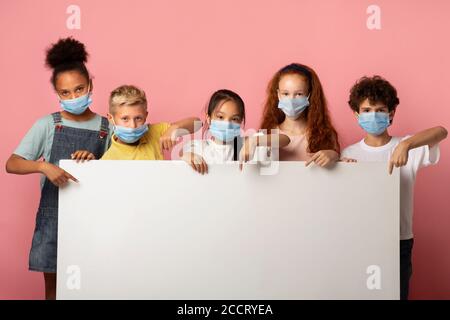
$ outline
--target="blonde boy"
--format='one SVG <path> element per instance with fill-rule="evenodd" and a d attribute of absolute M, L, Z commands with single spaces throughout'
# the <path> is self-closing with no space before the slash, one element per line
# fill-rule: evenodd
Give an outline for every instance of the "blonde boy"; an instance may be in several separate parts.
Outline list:
<path fill-rule="evenodd" d="M 168 150 L 174 145 L 181 132 L 185 132 L 194 133 L 194 121 L 200 121 L 199 118 L 187 118 L 171 124 L 167 122 L 162 122 L 154 124 L 146 124 L 148 114 L 147 107 L 147 99 L 144 91 L 135 86 L 129 85 L 123 85 L 112 91 L 110 95 L 108 119 L 114 125 L 114 131 L 111 141 L 111 146 L 100 160 L 163 160 L 163 150 Z"/>

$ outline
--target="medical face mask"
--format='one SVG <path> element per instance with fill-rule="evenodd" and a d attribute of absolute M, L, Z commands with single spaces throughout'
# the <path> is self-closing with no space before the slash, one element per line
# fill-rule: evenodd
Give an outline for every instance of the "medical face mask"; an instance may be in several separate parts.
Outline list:
<path fill-rule="evenodd" d="M 136 128 L 130 128 L 116 125 L 113 119 L 114 129 L 114 133 L 122 142 L 129 143 L 133 143 L 139 140 L 148 130 L 148 126 L 147 124 L 143 124 L 143 125 Z"/>
<path fill-rule="evenodd" d="M 390 125 L 389 113 L 383 112 L 364 112 L 359 114 L 358 118 L 358 122 L 361 127 L 368 133 L 374 135 L 379 135 L 383 133 Z"/>
<path fill-rule="evenodd" d="M 284 112 L 286 116 L 293 118 L 298 118 L 301 114 L 309 105 L 309 101 L 308 97 L 302 96 L 303 97 L 295 98 L 283 98 L 279 100 L 278 107 L 280 109 Z"/>
<path fill-rule="evenodd" d="M 79 115 L 85 112 L 87 109 L 92 103 L 91 92 L 88 91 L 88 93 L 84 95 L 77 98 L 65 100 L 60 99 L 60 105 L 63 110 L 68 112 L 72 114 Z"/>
<path fill-rule="evenodd" d="M 229 142 L 240 135 L 240 131 L 241 127 L 240 124 L 235 123 L 226 121 L 216 120 L 212 120 L 210 126 L 209 130 L 212 135 L 213 136 L 217 139 L 224 142 Z"/>

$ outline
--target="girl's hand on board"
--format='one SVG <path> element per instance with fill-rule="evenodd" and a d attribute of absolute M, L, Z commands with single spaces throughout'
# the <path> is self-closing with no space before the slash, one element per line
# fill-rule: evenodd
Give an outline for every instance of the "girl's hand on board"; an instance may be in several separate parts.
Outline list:
<path fill-rule="evenodd" d="M 77 164 L 81 159 L 81 162 L 92 160 L 95 160 L 95 155 L 92 153 L 86 150 L 78 150 L 71 154 L 71 156 L 72 160 L 76 160 Z"/>
<path fill-rule="evenodd" d="M 389 166 L 388 170 L 389 174 L 392 174 L 394 166 L 398 168 L 406 165 L 408 161 L 409 146 L 405 141 L 401 141 L 394 150 L 389 161 Z"/>
<path fill-rule="evenodd" d="M 239 167 L 241 171 L 243 168 L 243 163 L 246 162 L 250 161 L 254 156 L 256 150 L 257 144 L 257 137 L 249 137 L 245 138 L 244 143 L 239 153 Z"/>
<path fill-rule="evenodd" d="M 320 150 L 319 152 L 313 153 L 308 161 L 306 161 L 305 166 L 309 166 L 309 164 L 313 162 L 321 167 L 326 167 L 338 161 L 339 159 L 339 154 L 334 150 Z"/>
<path fill-rule="evenodd" d="M 189 152 L 184 154 L 182 157 L 182 161 L 183 160 L 189 164 L 193 169 L 203 175 L 208 173 L 208 166 L 204 159 L 201 156 L 191 152 Z"/>
<path fill-rule="evenodd" d="M 356 159 L 348 158 L 344 157 L 340 159 L 341 162 L 352 163 L 356 163 L 357 161 Z"/>
<path fill-rule="evenodd" d="M 78 182 L 78 180 L 69 173 L 57 166 L 53 164 L 47 162 L 43 162 L 42 165 L 42 172 L 55 186 L 60 187 L 65 185 L 69 180 L 73 180 L 74 182 Z"/>

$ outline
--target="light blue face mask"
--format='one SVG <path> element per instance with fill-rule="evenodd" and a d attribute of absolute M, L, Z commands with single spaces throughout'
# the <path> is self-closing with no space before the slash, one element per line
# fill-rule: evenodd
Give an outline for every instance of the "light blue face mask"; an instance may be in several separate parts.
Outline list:
<path fill-rule="evenodd" d="M 384 112 L 364 112 L 359 114 L 358 121 L 359 125 L 368 133 L 374 135 L 379 135 L 383 133 L 390 125 L 389 113 Z"/>
<path fill-rule="evenodd" d="M 63 110 L 68 112 L 72 114 L 79 115 L 85 112 L 87 109 L 92 103 L 91 93 L 90 92 L 85 95 L 81 96 L 77 98 L 65 100 L 60 99 L 60 105 Z"/>
<path fill-rule="evenodd" d="M 240 128 L 241 128 L 240 124 L 235 123 L 226 121 L 218 120 L 212 120 L 211 123 L 209 130 L 212 135 L 212 136 L 221 141 L 226 142 L 230 142 L 236 137 L 240 136 Z"/>
<path fill-rule="evenodd" d="M 131 128 L 120 126 L 118 126 L 114 124 L 114 133 L 122 142 L 129 143 L 133 143 L 139 140 L 148 130 L 148 126 L 149 125 L 145 124 L 136 128 Z"/>
<path fill-rule="evenodd" d="M 298 118 L 301 114 L 309 105 L 309 101 L 308 97 L 303 96 L 299 98 L 283 98 L 279 100 L 278 107 L 280 109 L 285 113 L 285 115 L 291 118 Z"/>

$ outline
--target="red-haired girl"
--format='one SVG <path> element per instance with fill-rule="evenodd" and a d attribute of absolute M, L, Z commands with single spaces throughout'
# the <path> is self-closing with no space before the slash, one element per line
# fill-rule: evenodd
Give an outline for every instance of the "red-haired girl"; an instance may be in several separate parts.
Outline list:
<path fill-rule="evenodd" d="M 303 161 L 308 165 L 313 162 L 322 167 L 328 166 L 339 160 L 340 147 L 337 133 L 331 122 L 324 93 L 319 79 L 314 70 L 307 66 L 298 63 L 294 63 L 284 67 L 275 73 L 268 85 L 267 93 L 262 122 L 260 127 L 269 131 L 276 129 L 290 138 L 290 142 L 286 147 L 279 149 L 279 159 L 286 161 L 292 160 Z"/>

